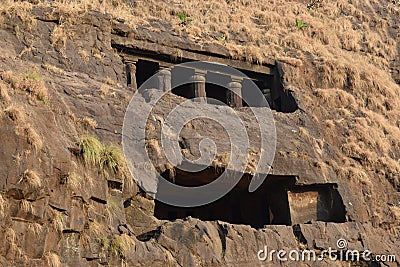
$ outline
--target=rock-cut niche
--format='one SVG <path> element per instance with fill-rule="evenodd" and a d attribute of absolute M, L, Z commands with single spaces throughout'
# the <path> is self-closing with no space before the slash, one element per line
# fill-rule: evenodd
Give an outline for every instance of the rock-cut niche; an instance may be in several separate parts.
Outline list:
<path fill-rule="evenodd" d="M 197 72 L 192 69 L 185 69 L 180 66 L 175 66 L 169 62 L 167 63 L 163 61 L 157 60 L 155 55 L 151 59 L 151 55 L 148 57 L 137 58 L 133 61 L 127 61 L 126 65 L 127 85 L 139 88 L 147 80 L 156 73 L 161 70 L 166 70 L 166 67 L 161 67 L 166 64 L 170 67 L 168 77 L 169 86 L 174 94 L 189 99 L 201 96 L 207 98 L 206 102 L 210 104 L 226 104 L 235 107 L 247 107 L 249 104 L 241 99 L 249 99 L 253 106 L 261 105 L 260 100 L 250 95 L 246 88 L 249 88 L 249 83 L 254 82 L 257 86 L 268 103 L 271 109 L 281 112 L 287 113 L 294 112 L 298 109 L 298 104 L 292 92 L 284 89 L 282 82 L 276 66 L 270 66 L 267 74 L 246 69 L 237 69 L 247 76 L 247 78 L 241 79 L 237 79 L 228 73 L 222 73 L 211 69 L 206 71 Z M 188 83 L 178 86 L 182 80 L 189 81 L 193 75 L 202 75 L 205 83 L 203 92 L 199 93 L 192 84 Z M 233 99 L 225 87 L 219 86 L 207 81 L 211 81 L 216 79 L 228 86 L 233 80 L 239 86 L 237 99 Z M 157 84 L 146 84 L 146 86 L 157 88 Z M 210 66 L 217 66 L 217 64 L 210 63 Z M 172 63 L 181 63 L 176 61 Z"/>
<path fill-rule="evenodd" d="M 251 175 L 245 174 L 233 190 L 215 202 L 200 207 L 188 208 L 176 207 L 165 204 L 156 200 L 154 214 L 158 219 L 169 220 L 181 219 L 189 216 L 208 221 L 220 220 L 234 224 L 242 224 L 249 225 L 255 228 L 261 228 L 265 225 L 291 225 L 316 221 L 341 223 L 346 221 L 346 214 L 342 199 L 335 184 L 296 185 L 296 176 L 268 175 L 265 181 L 256 191 L 249 193 L 248 188 L 251 179 Z M 208 167 L 199 172 L 186 172 L 176 168 L 176 173 L 174 177 L 174 183 L 183 186 L 198 186 L 206 184 L 219 177 L 223 170 Z M 163 174 L 168 180 L 168 173 Z"/>

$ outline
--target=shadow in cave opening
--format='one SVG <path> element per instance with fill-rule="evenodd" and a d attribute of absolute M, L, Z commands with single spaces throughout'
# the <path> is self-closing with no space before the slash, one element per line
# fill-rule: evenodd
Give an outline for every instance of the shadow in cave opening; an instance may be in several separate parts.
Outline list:
<path fill-rule="evenodd" d="M 206 221 L 212 221 L 219 220 L 234 224 L 243 224 L 252 226 L 254 228 L 261 228 L 265 225 L 290 225 L 315 221 L 335 222 L 340 223 L 346 221 L 345 216 L 345 208 L 341 197 L 336 188 L 336 184 L 322 184 L 301 186 L 296 184 L 296 176 L 268 175 L 263 184 L 254 192 L 248 192 L 248 188 L 251 178 L 249 174 L 244 174 L 239 182 L 234 189 L 221 198 L 214 202 L 209 204 L 197 207 L 177 207 L 165 204 L 157 200 L 155 202 L 154 214 L 158 219 L 169 220 L 182 219 L 189 216 Z M 212 167 L 208 167 L 205 169 L 195 173 L 190 173 L 176 169 L 176 174 L 173 181 L 178 185 L 191 187 L 203 185 L 209 183 L 215 179 L 221 174 L 223 170 L 218 170 Z M 168 179 L 166 172 L 164 176 Z"/>

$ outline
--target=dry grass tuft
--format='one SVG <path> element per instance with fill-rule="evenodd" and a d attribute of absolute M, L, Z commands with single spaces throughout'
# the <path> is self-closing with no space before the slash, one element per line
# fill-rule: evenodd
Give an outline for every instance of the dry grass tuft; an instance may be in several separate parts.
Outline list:
<path fill-rule="evenodd" d="M 309 131 L 305 128 L 300 126 L 299 129 L 299 131 L 298 132 L 300 137 L 305 138 L 309 138 L 310 136 L 310 135 Z"/>
<path fill-rule="evenodd" d="M 29 92 L 32 95 L 43 101 L 47 101 L 49 100 L 49 96 L 48 91 L 43 80 L 41 76 L 34 72 L 29 72 L 23 80 L 21 81 L 16 89 L 17 89 Z"/>
<path fill-rule="evenodd" d="M 22 124 L 25 123 L 26 119 L 25 113 L 22 107 L 12 104 L 4 110 L 5 114 L 12 120 L 16 123 L 18 124 Z"/>
<path fill-rule="evenodd" d="M 46 252 L 44 256 L 45 259 L 48 266 L 51 267 L 61 267 L 62 265 L 60 257 L 55 253 L 51 252 Z"/>
<path fill-rule="evenodd" d="M 15 254 L 17 258 L 21 259 L 25 256 L 23 251 L 19 248 L 16 242 L 17 242 L 15 230 L 9 227 L 5 229 L 4 234 L 5 240 L 6 242 L 9 246 L 9 252 L 7 253 Z"/>
<path fill-rule="evenodd" d="M 89 60 L 89 54 L 86 50 L 80 49 L 78 52 L 79 56 L 80 55 L 84 62 L 88 62 Z"/>
<path fill-rule="evenodd" d="M 2 220 L 5 214 L 6 205 L 7 205 L 6 201 L 3 197 L 1 193 L 0 194 L 0 219 Z"/>
<path fill-rule="evenodd" d="M 391 212 L 397 220 L 400 220 L 400 207 L 398 206 L 390 206 L 389 208 Z"/>
<path fill-rule="evenodd" d="M 108 145 L 103 147 L 102 156 L 101 154 L 100 163 L 100 169 L 108 176 L 110 171 L 115 174 L 119 173 L 119 172 L 124 170 L 125 163 L 125 159 L 122 151 L 119 146 L 117 146 L 114 144 L 110 144 Z"/>
<path fill-rule="evenodd" d="M 109 94 L 110 88 L 110 87 L 106 85 L 102 85 L 99 90 L 100 95 L 103 97 L 107 96 Z"/>
<path fill-rule="evenodd" d="M 31 213 L 35 210 L 34 209 L 32 205 L 31 202 L 27 201 L 26 199 L 22 199 L 19 204 L 20 210 L 26 213 Z"/>
<path fill-rule="evenodd" d="M 146 140 L 146 146 L 148 153 L 153 154 L 155 154 L 156 157 L 161 158 L 163 155 L 163 150 L 157 139 L 148 139 L 150 140 Z"/>
<path fill-rule="evenodd" d="M 303 66 L 303 64 L 302 60 L 298 59 L 299 58 L 285 57 L 280 57 L 278 60 L 278 61 L 291 65 L 295 67 L 299 67 Z"/>
<path fill-rule="evenodd" d="M 85 117 L 78 119 L 78 123 L 79 121 L 84 127 L 94 129 L 98 126 L 97 122 L 93 119 L 88 117 Z"/>
<path fill-rule="evenodd" d="M 43 142 L 41 137 L 40 136 L 34 129 L 30 124 L 25 124 L 27 125 L 19 129 L 17 129 L 17 133 L 26 137 L 27 142 L 34 151 L 37 152 L 41 150 L 43 146 Z"/>
<path fill-rule="evenodd" d="M 53 211 L 53 217 L 50 223 L 51 226 L 59 233 L 61 233 L 64 227 L 63 222 L 63 213 L 59 211 Z"/>
<path fill-rule="evenodd" d="M 12 85 L 13 89 L 14 88 L 18 87 L 18 85 L 20 81 L 20 79 L 16 76 L 14 74 L 11 70 L 7 71 L 2 72 L 0 76 L 2 80 Z"/>
<path fill-rule="evenodd" d="M 2 83 L 0 83 L 0 101 L 2 101 L 2 102 L 7 104 L 11 102 L 11 99 L 8 93 L 7 86 Z"/>
<path fill-rule="evenodd" d="M 40 189 L 42 187 L 42 183 L 41 179 L 35 171 L 27 169 L 28 170 L 25 170 L 20 181 L 27 184 L 30 188 L 36 189 Z"/>
<path fill-rule="evenodd" d="M 218 169 L 222 169 L 228 166 L 228 165 L 230 161 L 230 157 L 231 157 L 230 153 L 224 153 L 220 154 L 217 154 L 211 164 L 214 168 Z"/>
<path fill-rule="evenodd" d="M 5 233 L 5 239 L 8 243 L 12 244 L 10 243 L 15 243 L 16 239 L 16 234 L 14 230 L 15 229 L 10 228 L 6 228 Z"/>
<path fill-rule="evenodd" d="M 65 71 L 62 69 L 52 65 L 46 63 L 42 66 L 48 71 L 52 72 L 52 73 L 60 75 L 60 76 L 65 75 Z"/>
<path fill-rule="evenodd" d="M 94 136 L 89 135 L 85 135 L 80 138 L 78 142 L 78 146 L 80 150 L 80 154 L 84 160 L 85 164 L 91 165 L 95 165 L 99 164 L 102 151 L 103 147 L 102 143 Z"/>
<path fill-rule="evenodd" d="M 12 71 L 5 71 L 1 74 L 1 78 L 6 82 L 10 84 L 14 89 L 28 92 L 35 97 L 40 100 L 45 101 L 49 101 L 49 94 L 42 77 L 34 71 L 29 72 L 23 77 L 16 76 Z"/>
<path fill-rule="evenodd" d="M 63 24 L 59 25 L 55 25 L 51 34 L 50 39 L 52 46 L 60 50 L 61 52 L 65 50 L 66 43 L 67 39 L 67 35 L 65 31 L 65 25 Z"/>
<path fill-rule="evenodd" d="M 99 238 L 107 234 L 107 229 L 106 225 L 95 221 L 91 222 L 89 222 L 89 230 L 90 234 L 97 238 Z"/>
<path fill-rule="evenodd" d="M 39 236 L 43 231 L 43 226 L 41 224 L 34 222 L 32 222 L 28 224 L 28 228 L 35 236 Z"/>
<path fill-rule="evenodd" d="M 367 186 L 369 188 L 373 188 L 373 185 L 370 179 L 370 176 L 362 170 L 358 168 L 352 167 L 340 167 L 337 171 L 339 178 L 340 178 L 344 180 L 350 180 L 358 184 L 363 184 Z"/>
<path fill-rule="evenodd" d="M 109 247 L 109 251 L 115 255 L 115 256 L 119 256 L 122 257 L 129 251 L 135 247 L 135 243 L 133 239 L 129 236 L 125 234 L 120 235 L 116 236 L 111 240 Z"/>
<path fill-rule="evenodd" d="M 103 82 L 108 85 L 111 86 L 117 85 L 116 84 L 116 82 L 111 78 L 107 76 L 107 77 L 104 78 Z"/>
<path fill-rule="evenodd" d="M 94 136 L 89 135 L 85 135 L 80 138 L 77 144 L 80 151 L 80 155 L 85 163 L 85 164 L 90 165 L 98 166 L 101 171 L 107 178 L 110 174 L 110 172 L 115 175 L 117 174 L 121 174 L 126 172 L 126 165 L 124 156 L 122 151 L 118 145 L 112 144 L 107 145 L 102 143 Z"/>
<path fill-rule="evenodd" d="M 354 96 L 351 94 L 343 90 L 334 88 L 332 89 L 319 89 L 315 90 L 314 94 L 317 96 L 319 104 L 322 105 L 328 106 L 332 108 L 346 107 L 348 109 L 353 110 L 357 109 L 358 104 Z"/>
<path fill-rule="evenodd" d="M 245 172 L 251 174 L 251 175 L 255 175 L 257 173 L 257 169 L 260 158 L 261 151 L 260 153 L 260 151 L 253 148 L 250 148 L 249 151 L 247 163 L 245 170 Z"/>
<path fill-rule="evenodd" d="M 75 172 L 70 172 L 67 179 L 67 184 L 74 190 L 81 190 L 84 185 L 84 177 Z"/>

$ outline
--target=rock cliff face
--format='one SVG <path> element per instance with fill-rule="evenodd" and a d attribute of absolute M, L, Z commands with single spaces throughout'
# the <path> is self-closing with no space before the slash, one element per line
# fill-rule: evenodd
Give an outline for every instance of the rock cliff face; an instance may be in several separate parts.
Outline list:
<path fill-rule="evenodd" d="M 123 163 L 111 164 L 118 153 L 114 145 L 120 145 L 124 115 L 133 92 L 127 85 L 126 63 L 120 53 L 133 48 L 147 49 L 160 54 L 180 52 L 184 55 L 203 57 L 211 54 L 222 61 L 230 55 L 222 45 L 200 46 L 186 38 L 151 32 L 144 28 L 132 29 L 109 16 L 93 11 L 67 13 L 57 8 L 30 8 L 26 10 L 11 10 L 3 15 L 0 30 L 0 118 L 1 122 L 0 181 L 0 265 L 5 266 L 219 266 L 250 266 L 266 264 L 270 266 L 347 266 L 349 262 L 324 260 L 316 262 L 280 262 L 276 258 L 271 262 L 260 262 L 256 253 L 267 245 L 269 250 L 336 249 L 336 241 L 341 238 L 348 240 L 348 249 L 369 250 L 374 254 L 397 255 L 397 262 L 385 262 L 388 266 L 400 266 L 400 179 L 399 86 L 389 78 L 389 70 L 384 74 L 377 69 L 377 80 L 368 72 L 360 72 L 346 65 L 335 66 L 328 62 L 319 62 L 312 55 L 304 53 L 295 58 L 266 59 L 265 65 L 274 65 L 279 71 L 284 89 L 291 91 L 297 100 L 299 109 L 292 113 L 273 112 L 277 133 L 277 151 L 270 176 L 283 178 L 288 184 L 276 184 L 298 193 L 311 191 L 329 195 L 338 194 L 338 198 L 328 198 L 340 202 L 339 215 L 332 217 L 305 216 L 295 194 L 287 196 L 292 207 L 291 219 L 278 223 L 275 218 L 288 211 L 277 205 L 278 212 L 259 226 L 229 217 L 205 216 L 199 211 L 189 214 L 170 216 L 167 209 L 139 189 Z M 204 131 L 215 126 L 211 122 L 199 120 L 183 132 L 182 150 L 194 157 L 198 155 L 197 143 L 205 136 L 214 138 L 222 148 L 228 145 L 223 132 Z M 112 158 L 99 162 L 85 158 L 83 145 L 86 139 Z M 172 171 L 162 157 L 155 157 L 159 172 Z M 182 101 L 181 97 L 172 95 L 159 112 L 168 111 L 168 105 Z M 224 209 L 234 210 L 237 204 L 227 201 Z M 256 203 L 244 202 L 241 209 L 249 210 Z M 383 266 L 375 262 L 359 262 L 363 266 Z M 157 146 L 150 147 L 150 154 L 157 155 Z M 102 167 L 101 162 L 109 163 L 115 167 Z M 247 113 L 244 107 L 239 113 L 245 118 Z M 229 168 L 222 160 L 218 168 Z M 396 80 L 397 61 L 392 69 Z M 205 111 L 215 107 L 197 106 Z M 143 98 L 142 105 L 148 105 L 149 99 Z M 185 177 L 185 173 L 177 173 L 175 177 Z M 249 119 L 249 128 L 256 127 Z M 314 200 L 316 195 L 305 195 Z"/>

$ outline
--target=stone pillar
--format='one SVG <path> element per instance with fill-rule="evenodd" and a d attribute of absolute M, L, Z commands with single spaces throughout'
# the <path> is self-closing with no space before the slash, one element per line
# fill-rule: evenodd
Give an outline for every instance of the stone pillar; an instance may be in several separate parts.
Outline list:
<path fill-rule="evenodd" d="M 207 102 L 206 97 L 206 79 L 205 77 L 206 71 L 198 70 L 196 68 L 194 75 L 191 76 L 192 86 L 193 86 L 194 94 L 195 98 L 199 98 L 198 102 L 205 103 Z"/>
<path fill-rule="evenodd" d="M 136 74 L 136 66 L 137 60 L 127 60 L 126 63 L 126 71 L 127 81 L 127 85 L 134 93 L 137 89 Z"/>
<path fill-rule="evenodd" d="M 262 92 L 265 98 L 269 105 L 271 105 L 272 102 L 271 97 L 271 90 L 269 88 L 266 88 L 262 89 Z"/>
<path fill-rule="evenodd" d="M 234 107 L 242 107 L 242 80 L 243 79 L 239 78 L 232 77 L 232 81 L 228 83 L 228 88 L 231 90 L 227 91 L 227 102 L 229 106 Z"/>
<path fill-rule="evenodd" d="M 171 91 L 171 72 L 170 68 L 160 66 L 160 69 L 157 75 L 157 79 L 158 83 L 157 88 L 162 91 L 164 92 Z"/>

